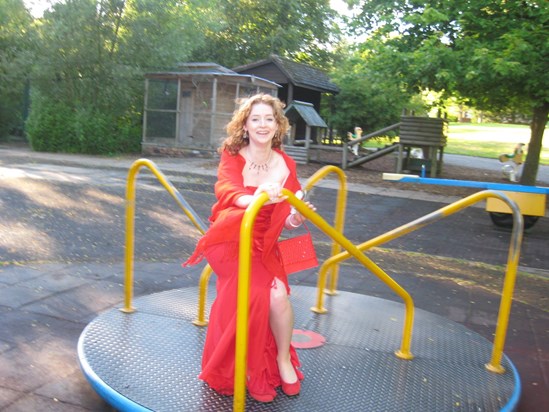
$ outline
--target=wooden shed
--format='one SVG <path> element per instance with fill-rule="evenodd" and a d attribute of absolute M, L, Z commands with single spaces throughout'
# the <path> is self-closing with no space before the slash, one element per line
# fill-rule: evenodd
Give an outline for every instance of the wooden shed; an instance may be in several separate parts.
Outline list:
<path fill-rule="evenodd" d="M 334 84 L 330 80 L 326 73 L 319 69 L 309 65 L 292 61 L 274 54 L 265 59 L 245 65 L 233 68 L 234 71 L 243 74 L 255 75 L 274 82 L 282 86 L 278 91 L 278 97 L 289 107 L 295 100 L 312 104 L 316 112 L 320 112 L 322 94 L 335 94 L 339 92 L 339 88 Z M 296 140 L 304 140 L 307 129 L 307 124 L 302 118 L 296 122 L 294 131 Z M 316 141 L 316 130 L 312 130 L 311 137 L 312 141 Z"/>
<path fill-rule="evenodd" d="M 175 71 L 149 73 L 145 74 L 145 87 L 142 152 L 146 154 L 156 154 L 178 155 L 190 152 L 213 152 L 225 136 L 225 126 L 230 120 L 237 105 L 237 99 L 261 92 L 276 96 L 280 85 L 252 74 L 242 74 L 213 63 L 186 63 L 181 65 Z"/>
<path fill-rule="evenodd" d="M 311 136 L 314 134 L 320 134 L 319 130 L 323 129 L 327 129 L 328 126 L 315 109 L 311 103 L 294 100 L 285 110 L 285 115 L 289 120 L 291 127 L 290 133 L 285 142 L 285 151 L 289 154 L 299 163 L 308 163 L 310 159 L 309 150 L 311 143 Z M 297 144 L 295 135 L 296 129 L 295 125 L 301 122 L 305 124 L 306 128 L 304 139 Z"/>

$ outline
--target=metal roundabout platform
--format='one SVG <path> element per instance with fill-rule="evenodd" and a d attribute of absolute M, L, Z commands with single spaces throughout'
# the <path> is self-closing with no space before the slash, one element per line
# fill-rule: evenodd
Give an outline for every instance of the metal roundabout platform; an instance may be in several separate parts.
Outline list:
<path fill-rule="evenodd" d="M 298 349 L 305 378 L 300 396 L 290 398 L 280 392 L 272 403 L 262 405 L 247 396 L 246 411 L 336 411 L 340 412 L 375 411 L 511 411 L 516 408 L 520 394 L 520 380 L 514 365 L 505 355 L 501 361 L 506 373 L 496 374 L 488 371 L 484 365 L 490 360 L 492 343 L 461 325 L 434 314 L 416 308 L 412 346 L 413 360 L 401 360 L 394 355 L 401 339 L 404 310 L 402 304 L 378 298 L 346 292 L 325 299 L 327 314 L 318 315 L 310 310 L 316 295 L 315 287 L 292 286 L 292 301 L 296 316 L 294 339 L 297 347 L 312 346 L 308 349 Z M 86 327 L 79 339 L 78 356 L 84 374 L 94 389 L 114 408 L 125 411 L 139 410 L 211 412 L 232 411 L 233 398 L 219 395 L 197 378 L 200 370 L 201 355 L 206 329 L 191 324 L 196 315 L 198 288 L 183 288 L 144 296 L 133 301 L 137 312 L 129 314 L 113 309 L 99 316 Z M 315 345 L 302 344 L 306 339 L 322 336 Z"/>

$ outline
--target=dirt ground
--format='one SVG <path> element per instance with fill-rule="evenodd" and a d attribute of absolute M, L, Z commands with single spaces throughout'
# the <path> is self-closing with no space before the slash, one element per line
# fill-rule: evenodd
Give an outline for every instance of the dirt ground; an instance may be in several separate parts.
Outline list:
<path fill-rule="evenodd" d="M 415 273 L 414 277 L 428 279 L 435 281 L 447 281 L 466 288 L 481 289 L 499 296 L 502 290 L 505 270 L 503 266 L 490 265 L 480 262 L 475 262 L 417 253 L 400 251 L 399 253 L 393 253 L 390 249 L 378 248 L 373 248 L 367 255 L 375 261 L 383 263 L 383 269 L 392 274 L 407 274 L 402 268 L 408 268 L 410 260 L 421 261 L 421 273 Z M 512 299 L 549 313 L 549 279 L 524 272 L 519 269 L 518 278 Z"/>
<path fill-rule="evenodd" d="M 474 288 L 480 288 L 499 295 L 502 288 L 502 275 L 505 271 L 504 267 L 482 264 L 455 259 L 444 258 L 422 253 L 421 258 L 423 273 L 417 276 L 443 281 L 450 281 L 462 286 Z M 514 293 L 515 299 L 549 313 L 549 279 L 531 274 L 519 272 L 520 282 Z M 383 180 L 382 173 L 395 173 L 395 157 L 388 155 L 359 166 L 345 170 L 348 183 L 355 183 L 386 187 L 389 183 Z M 442 173 L 438 177 L 446 179 L 467 180 L 500 183 L 509 183 L 503 177 L 500 170 L 489 170 L 469 168 L 452 165 L 443 165 Z M 479 191 L 481 189 L 472 188 L 406 183 L 390 183 L 394 189 L 413 190 L 438 195 L 464 197 Z M 407 266 L 410 257 L 403 253 L 396 254 L 382 248 L 375 248 L 370 251 L 371 258 L 382 260 L 386 269 L 393 272 Z M 299 175 L 304 178 L 309 177 L 324 165 L 320 163 L 311 163 L 306 165 L 298 165 Z M 338 158 L 333 158 L 333 163 L 337 163 Z"/>

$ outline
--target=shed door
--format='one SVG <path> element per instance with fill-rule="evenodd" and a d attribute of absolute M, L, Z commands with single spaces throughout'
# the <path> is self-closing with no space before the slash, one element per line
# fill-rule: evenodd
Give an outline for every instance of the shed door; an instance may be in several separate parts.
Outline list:
<path fill-rule="evenodd" d="M 179 132 L 178 141 L 181 145 L 188 146 L 193 146 L 193 93 L 191 89 L 184 89 L 182 88 L 181 92 L 179 122 Z"/>

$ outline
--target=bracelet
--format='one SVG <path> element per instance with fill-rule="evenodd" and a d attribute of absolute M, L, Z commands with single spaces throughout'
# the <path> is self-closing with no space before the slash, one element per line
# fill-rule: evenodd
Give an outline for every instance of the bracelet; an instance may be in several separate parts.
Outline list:
<path fill-rule="evenodd" d="M 295 216 L 295 214 L 290 214 L 289 218 L 288 219 L 288 224 L 293 228 L 297 228 L 301 226 L 302 222 L 298 223 L 300 224 L 295 225 L 292 221 L 293 216 Z"/>

